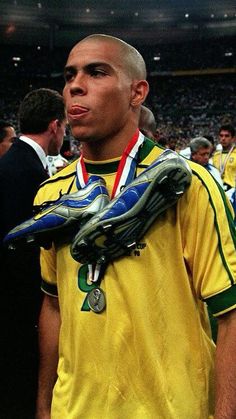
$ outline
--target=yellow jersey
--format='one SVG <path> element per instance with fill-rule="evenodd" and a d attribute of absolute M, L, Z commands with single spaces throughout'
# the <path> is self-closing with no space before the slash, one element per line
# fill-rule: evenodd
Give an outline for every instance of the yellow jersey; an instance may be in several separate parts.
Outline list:
<path fill-rule="evenodd" d="M 216 151 L 212 157 L 213 165 L 220 171 L 223 182 L 229 188 L 235 188 L 236 184 L 236 148 L 233 148 L 232 152 Z"/>
<path fill-rule="evenodd" d="M 87 278 L 88 266 L 79 264 L 70 256 L 70 244 L 48 250 L 42 249 L 41 256 L 43 283 L 42 290 L 51 295 L 58 295 L 61 315 L 59 351 L 58 378 L 54 388 L 53 395 L 51 419 L 208 419 L 213 417 L 214 391 L 213 375 L 215 346 L 211 338 L 208 316 L 205 302 L 209 305 L 215 317 L 236 307 L 236 285 L 235 232 L 231 213 L 222 191 L 208 172 L 200 165 L 190 162 L 193 173 L 192 184 L 176 205 L 160 215 L 130 255 L 118 259 L 109 264 L 100 285 L 106 296 L 107 307 L 100 315 L 90 311 L 86 301 L 91 286 Z M 43 184 L 36 197 L 37 205 L 58 198 L 59 190 L 63 193 L 76 191 L 76 161 Z M 106 181 L 110 193 L 112 188 L 118 164 L 117 160 L 95 163 L 85 162 L 89 174 L 100 174 Z M 163 150 L 147 139 L 142 149 L 141 160 L 137 169 L 138 174 L 160 155 Z"/>

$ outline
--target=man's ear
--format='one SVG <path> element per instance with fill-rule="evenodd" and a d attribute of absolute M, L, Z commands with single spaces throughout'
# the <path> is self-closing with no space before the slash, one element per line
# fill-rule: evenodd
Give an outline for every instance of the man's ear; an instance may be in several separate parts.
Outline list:
<path fill-rule="evenodd" d="M 51 131 L 55 134 L 56 134 L 59 124 L 59 120 L 58 119 L 54 119 L 56 120 L 52 120 L 49 124 L 49 127 Z"/>
<path fill-rule="evenodd" d="M 137 80 L 139 81 L 134 81 L 132 82 L 131 93 L 131 106 L 135 107 L 138 106 L 144 102 L 149 92 L 149 85 L 147 81 L 145 80 Z"/>

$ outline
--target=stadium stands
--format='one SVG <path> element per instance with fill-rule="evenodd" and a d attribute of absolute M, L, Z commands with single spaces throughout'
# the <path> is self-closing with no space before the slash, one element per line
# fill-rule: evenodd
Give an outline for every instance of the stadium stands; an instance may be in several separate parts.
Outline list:
<path fill-rule="evenodd" d="M 156 117 L 159 129 L 165 136 L 175 132 L 179 137 L 179 147 L 184 147 L 191 137 L 199 135 L 210 134 L 215 137 L 220 124 L 227 122 L 236 125 L 235 97 L 236 93 L 236 61 L 235 38 L 225 38 L 213 40 L 188 42 L 174 45 L 170 44 L 138 48 L 146 60 L 150 87 L 150 93 L 146 102 L 147 106 L 151 108 Z M 35 46 L 11 46 L 1 45 L 2 65 L 0 69 L 0 118 L 9 119 L 16 125 L 16 116 L 18 107 L 21 100 L 28 91 L 40 87 L 50 87 L 61 91 L 63 86 L 62 72 L 68 52 L 66 48 L 56 48 L 52 51 L 45 47 Z"/>

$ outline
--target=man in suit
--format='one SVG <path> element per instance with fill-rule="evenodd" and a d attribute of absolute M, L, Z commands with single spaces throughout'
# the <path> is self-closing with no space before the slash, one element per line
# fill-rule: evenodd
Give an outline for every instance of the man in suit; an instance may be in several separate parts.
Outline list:
<path fill-rule="evenodd" d="M 66 121 L 64 102 L 62 97 L 58 92 L 48 89 L 37 89 L 27 94 L 20 105 L 19 114 L 19 124 L 21 135 L 14 143 L 5 155 L 0 159 L 0 195 L 1 199 L 0 212 L 0 251 L 1 305 L 3 324 L 1 336 L 1 359 L 5 391 L 0 402 L 0 417 L 11 418 L 15 417 L 29 419 L 34 417 L 35 398 L 37 383 L 37 321 L 41 298 L 40 287 L 41 279 L 39 261 L 39 249 L 33 248 L 11 250 L 4 247 L 2 240 L 8 231 L 24 220 L 31 217 L 33 212 L 33 200 L 39 186 L 48 176 L 46 169 L 46 155 L 57 155 L 61 148 L 64 136 Z"/>

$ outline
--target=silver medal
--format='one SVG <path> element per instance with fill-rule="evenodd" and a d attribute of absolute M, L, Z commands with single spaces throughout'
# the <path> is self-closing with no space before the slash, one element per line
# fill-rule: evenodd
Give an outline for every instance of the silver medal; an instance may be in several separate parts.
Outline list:
<path fill-rule="evenodd" d="M 93 289 L 88 293 L 88 304 L 91 310 L 96 313 L 101 313 L 105 308 L 106 304 L 105 295 L 103 291 L 99 288 L 98 287 Z"/>

